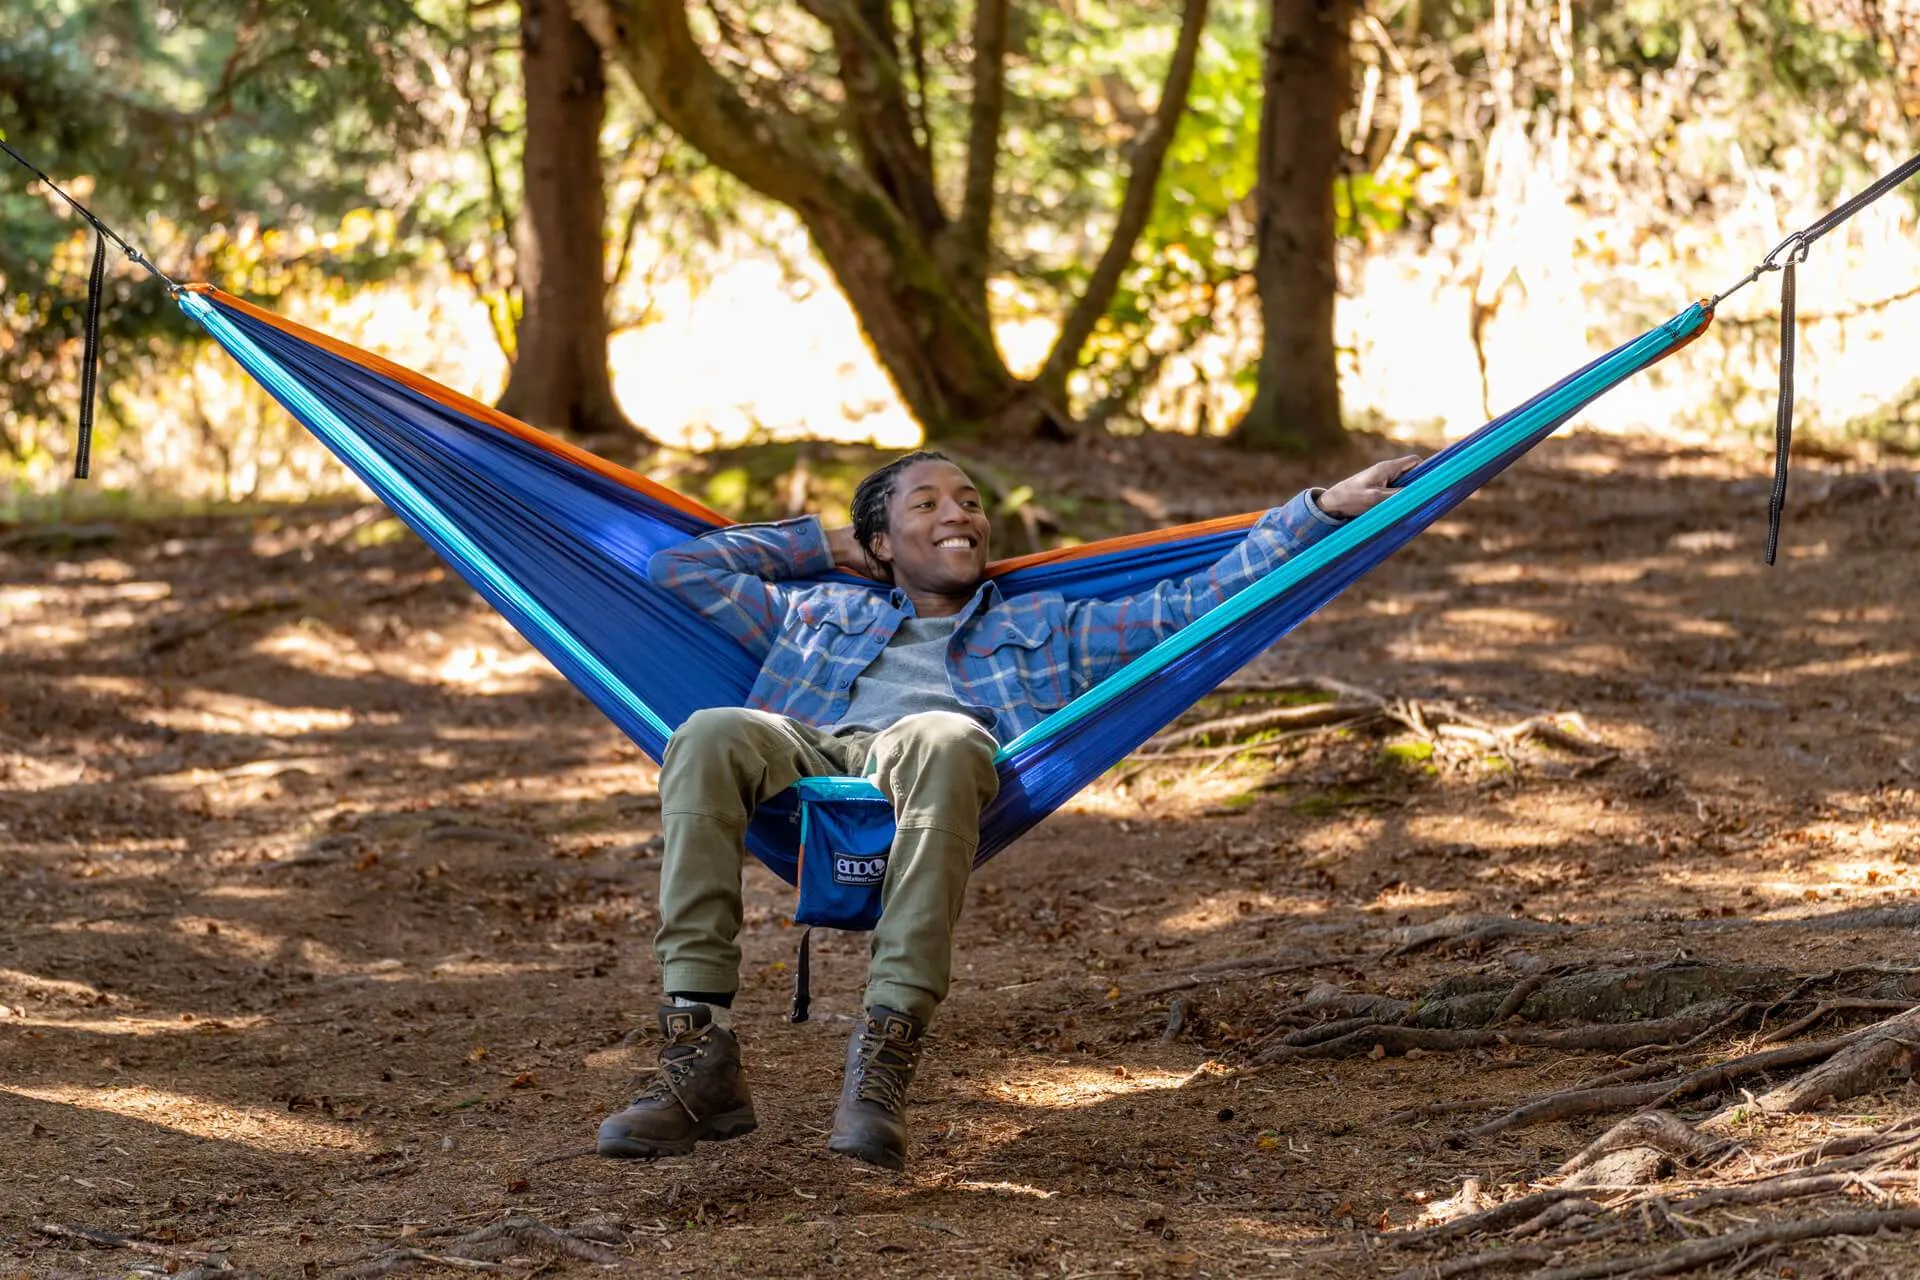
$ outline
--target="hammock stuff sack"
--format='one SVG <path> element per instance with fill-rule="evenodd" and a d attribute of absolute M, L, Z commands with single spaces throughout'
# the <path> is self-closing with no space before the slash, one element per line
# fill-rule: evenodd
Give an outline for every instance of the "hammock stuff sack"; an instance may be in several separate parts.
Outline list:
<path fill-rule="evenodd" d="M 742 705 L 759 666 L 740 646 L 649 581 L 646 564 L 656 551 L 729 522 L 700 504 L 401 367 L 207 286 L 179 291 L 179 305 L 649 756 L 659 761 L 674 728 L 699 708 Z M 1343 525 L 998 750 L 999 794 L 983 816 L 979 862 L 991 857 L 1609 389 L 1700 335 L 1711 321 L 1712 307 L 1701 302 L 1605 355 L 1417 466 L 1385 501 Z M 783 880 L 803 886 L 799 922 L 858 928 L 872 925 L 893 822 L 890 804 L 872 784 L 859 778 L 807 778 L 760 807 L 747 833 L 749 850 Z M 1259 512 L 999 562 L 988 570 L 1008 596 L 1055 590 L 1070 599 L 1112 599 L 1203 570 L 1231 550 Z"/>

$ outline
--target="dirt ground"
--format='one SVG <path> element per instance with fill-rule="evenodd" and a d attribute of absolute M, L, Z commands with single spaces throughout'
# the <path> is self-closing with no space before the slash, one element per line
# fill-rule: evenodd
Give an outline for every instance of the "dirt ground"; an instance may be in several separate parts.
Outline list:
<path fill-rule="evenodd" d="M 1682 1197 L 1751 1179 L 1779 1154 L 1890 1127 L 1920 1111 L 1901 1053 L 1877 1091 L 1795 1114 L 1739 1113 L 1737 1158 L 1670 1167 L 1626 1222 L 1601 1212 L 1581 1234 L 1472 1239 L 1414 1232 L 1559 1185 L 1555 1170 L 1631 1109 L 1595 1112 L 1475 1137 L 1461 1127 L 1642 1061 L 1646 1055 L 1527 1042 L 1518 1031 L 1455 1050 L 1384 1041 L 1345 1058 L 1273 1050 L 1374 994 L 1406 998 L 1591 972 L 1890 970 L 1893 992 L 1823 1004 L 1800 1031 L 1772 1004 L 1663 1049 L 1679 1069 L 1860 1028 L 1920 992 L 1919 959 L 1920 488 L 1908 463 L 1817 458 L 1799 469 L 1779 567 L 1764 568 L 1765 455 L 1576 436 L 1548 444 L 1257 663 L 1238 690 L 1318 676 L 1376 693 L 1392 714 L 1111 776 L 975 877 L 958 941 L 957 982 L 915 1089 L 911 1167 L 893 1176 L 828 1155 L 823 1142 L 863 970 L 860 938 L 816 937 L 813 1022 L 784 1022 L 797 935 L 786 888 L 751 869 L 739 1027 L 763 1126 L 748 1138 L 649 1165 L 588 1155 L 599 1117 L 624 1104 L 651 1063 L 658 808 L 652 766 L 376 507 L 0 531 L 0 1276 L 590 1274 L 604 1269 L 691 1276 L 1349 1276 L 1499 1274 L 1605 1274 L 1773 1223 L 1915 1208 L 1912 1153 L 1816 1198 L 1685 1213 Z M 1306 478 L 1296 466 L 1181 442 L 1141 441 L 995 459 L 1120 501 L 1137 527 L 1277 502 Z M 1861 1231 L 1730 1248 L 1693 1275 L 1920 1275 L 1920 1236 Z M 1692 1124 L 1791 1076 L 1785 1069 L 1700 1088 L 1664 1107 Z M 1549 739 L 1497 732 L 1557 712 Z"/>

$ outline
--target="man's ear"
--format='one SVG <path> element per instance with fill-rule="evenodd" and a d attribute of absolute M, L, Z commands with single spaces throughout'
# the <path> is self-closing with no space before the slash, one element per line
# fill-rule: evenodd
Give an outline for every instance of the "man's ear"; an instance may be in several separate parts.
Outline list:
<path fill-rule="evenodd" d="M 883 531 L 874 536 L 866 553 L 866 558 L 880 580 L 891 582 L 893 578 L 892 556 L 888 534 Z"/>

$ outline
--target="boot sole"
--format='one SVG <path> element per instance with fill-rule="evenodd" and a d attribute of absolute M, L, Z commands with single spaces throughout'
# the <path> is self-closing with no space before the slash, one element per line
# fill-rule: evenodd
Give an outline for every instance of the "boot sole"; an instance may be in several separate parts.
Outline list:
<path fill-rule="evenodd" d="M 726 1141 L 747 1135 L 757 1128 L 757 1117 L 750 1108 L 707 1119 L 687 1138 L 674 1142 L 656 1141 L 632 1138 L 598 1137 L 595 1151 L 602 1157 L 624 1159 L 656 1159 L 690 1154 L 699 1141 Z"/>
<path fill-rule="evenodd" d="M 892 1171 L 902 1171 L 905 1166 L 904 1154 L 884 1148 L 863 1146 L 853 1140 L 836 1137 L 831 1137 L 828 1144 L 829 1151 L 856 1159 L 866 1164 Z"/>

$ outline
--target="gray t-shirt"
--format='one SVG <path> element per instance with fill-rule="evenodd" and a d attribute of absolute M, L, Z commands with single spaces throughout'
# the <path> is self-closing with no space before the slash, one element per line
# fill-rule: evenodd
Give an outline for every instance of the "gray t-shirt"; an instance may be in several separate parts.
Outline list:
<path fill-rule="evenodd" d="M 908 716 L 933 711 L 947 711 L 971 716 L 985 726 L 985 722 L 954 695 L 947 669 L 947 649 L 959 620 L 957 616 L 934 618 L 904 617 L 888 645 L 854 681 L 848 707 L 835 732 L 880 731 Z"/>

